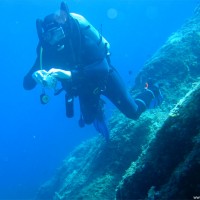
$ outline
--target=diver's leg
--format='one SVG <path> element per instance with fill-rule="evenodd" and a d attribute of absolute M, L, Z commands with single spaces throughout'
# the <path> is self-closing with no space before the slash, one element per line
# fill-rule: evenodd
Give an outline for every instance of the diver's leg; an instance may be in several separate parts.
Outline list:
<path fill-rule="evenodd" d="M 117 71 L 113 68 L 112 68 L 109 74 L 108 81 L 107 79 L 106 89 L 104 93 L 105 96 L 109 98 L 114 105 L 125 115 L 129 118 L 133 119 L 137 119 L 141 113 L 141 112 L 145 110 L 144 106 L 141 104 L 137 102 L 137 104 L 131 96 L 126 87 L 123 81 Z"/>
<path fill-rule="evenodd" d="M 86 124 L 92 124 L 97 115 L 99 107 L 99 102 L 100 98 L 99 95 L 95 95 L 91 92 L 86 92 L 88 93 L 83 93 L 79 95 L 80 109 L 83 119 Z"/>
<path fill-rule="evenodd" d="M 79 92 L 80 110 L 81 108 L 83 118 L 86 124 L 91 124 L 94 120 L 95 118 L 99 117 L 99 113 L 100 113 L 102 109 L 100 97 L 100 91 L 105 88 L 105 82 L 108 76 L 109 72 L 109 66 L 105 58 L 96 62 L 90 65 L 86 66 L 82 72 L 84 76 L 84 77 L 81 84 L 81 89 L 80 87 Z"/>

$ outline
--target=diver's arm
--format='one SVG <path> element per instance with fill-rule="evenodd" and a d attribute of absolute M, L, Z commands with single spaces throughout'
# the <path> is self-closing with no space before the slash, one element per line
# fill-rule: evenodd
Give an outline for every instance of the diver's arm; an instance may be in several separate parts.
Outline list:
<path fill-rule="evenodd" d="M 64 70 L 60 69 L 53 68 L 49 70 L 48 73 L 50 75 L 51 75 L 56 78 L 63 79 L 70 79 L 71 77 L 71 71 Z"/>
<path fill-rule="evenodd" d="M 39 70 L 38 65 L 39 67 L 39 58 L 37 58 L 33 66 L 29 71 L 24 77 L 23 82 L 23 88 L 26 90 L 31 90 L 35 87 L 37 83 L 36 82 L 33 78 L 32 75 L 35 71 Z"/>

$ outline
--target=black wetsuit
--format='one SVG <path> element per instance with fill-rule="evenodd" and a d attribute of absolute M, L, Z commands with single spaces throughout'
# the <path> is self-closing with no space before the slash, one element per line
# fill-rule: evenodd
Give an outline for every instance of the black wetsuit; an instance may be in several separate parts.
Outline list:
<path fill-rule="evenodd" d="M 93 41 L 79 30 L 77 28 L 76 24 L 74 24 L 72 37 L 70 39 L 66 39 L 64 44 L 65 48 L 63 50 L 59 51 L 49 46 L 43 46 L 42 63 L 43 69 L 48 70 L 52 68 L 57 68 L 65 70 L 70 70 L 72 73 L 72 78 L 70 82 L 67 80 L 61 80 L 63 87 L 67 92 L 71 92 L 74 96 L 78 96 L 80 101 L 80 106 L 83 117 L 85 123 L 89 124 L 92 123 L 97 116 L 100 108 L 100 95 L 104 95 L 123 113 L 128 117 L 134 119 L 138 119 L 138 106 L 130 95 L 124 83 L 115 68 L 111 66 L 105 49 L 103 50 Z M 39 44 L 37 50 L 37 57 L 33 66 L 24 78 L 23 86 L 27 90 L 33 89 L 36 85 L 36 83 L 32 76 L 35 71 L 40 70 L 40 50 L 41 44 Z"/>

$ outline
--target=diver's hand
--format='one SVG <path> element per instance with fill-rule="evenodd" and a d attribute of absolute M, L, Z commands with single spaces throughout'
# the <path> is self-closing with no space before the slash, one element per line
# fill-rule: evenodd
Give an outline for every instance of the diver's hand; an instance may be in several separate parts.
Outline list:
<path fill-rule="evenodd" d="M 68 71 L 60 69 L 53 68 L 49 70 L 48 73 L 50 75 L 56 78 L 65 79 L 70 79 L 71 77 L 71 71 Z"/>
<path fill-rule="evenodd" d="M 44 79 L 47 75 L 49 73 L 45 70 L 39 70 L 35 72 L 32 74 L 33 79 L 37 82 L 35 83 L 42 84 L 43 84 Z"/>
<path fill-rule="evenodd" d="M 44 87 L 51 89 L 55 89 L 57 84 L 57 80 L 56 77 L 55 77 L 50 74 L 45 70 L 39 70 L 35 72 L 34 72 L 32 76 L 33 78 L 36 82 Z"/>

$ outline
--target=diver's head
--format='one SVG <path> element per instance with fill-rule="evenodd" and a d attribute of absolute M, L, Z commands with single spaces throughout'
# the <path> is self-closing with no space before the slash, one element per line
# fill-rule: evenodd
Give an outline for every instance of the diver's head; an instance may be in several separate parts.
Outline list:
<path fill-rule="evenodd" d="M 66 26 L 69 18 L 69 13 L 67 5 L 63 2 L 62 1 L 60 8 L 60 13 L 58 14 L 51 14 L 45 17 L 44 20 L 37 19 L 36 23 L 37 31 L 39 39 L 43 46 L 49 46 L 56 47 L 64 44 L 63 43 L 63 42 L 67 35 L 67 30 Z"/>
<path fill-rule="evenodd" d="M 51 15 L 46 16 L 43 22 L 42 27 L 44 31 L 43 32 L 43 37 L 42 35 L 43 42 L 47 43 L 48 44 L 53 46 L 59 44 L 65 37 L 64 29 L 63 28 L 64 23 L 61 23 L 61 17 L 55 14 L 51 14 Z"/>

